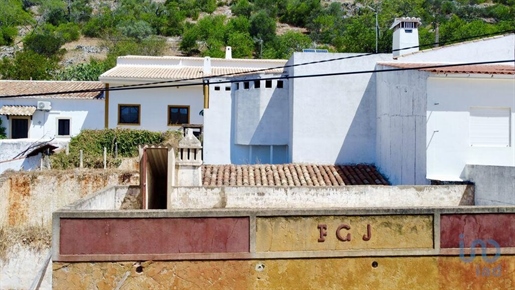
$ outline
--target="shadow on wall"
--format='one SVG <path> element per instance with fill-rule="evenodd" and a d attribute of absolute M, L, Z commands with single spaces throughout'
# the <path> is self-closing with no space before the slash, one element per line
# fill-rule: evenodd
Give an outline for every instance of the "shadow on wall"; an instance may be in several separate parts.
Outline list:
<path fill-rule="evenodd" d="M 231 164 L 267 164 L 269 163 L 280 164 L 288 162 L 288 139 L 290 127 L 289 116 L 289 100 L 286 88 L 282 89 L 275 88 L 271 96 L 266 95 L 266 92 L 253 95 L 243 96 L 236 96 L 232 93 L 231 122 Z M 256 111 L 249 112 L 248 118 L 255 118 L 259 119 L 258 123 L 254 126 L 251 119 L 248 126 L 253 130 L 252 136 L 249 141 L 250 145 L 241 145 L 236 143 L 237 117 L 237 97 L 244 98 L 259 98 L 253 107 Z M 265 110 L 261 112 L 262 104 L 266 102 Z"/>
<path fill-rule="evenodd" d="M 371 75 L 351 123 L 345 136 L 339 153 L 334 164 L 366 163 L 375 163 L 376 129 L 376 102 L 375 98 L 376 92 L 376 75 Z M 345 93 L 341 95 L 345 98 Z"/>

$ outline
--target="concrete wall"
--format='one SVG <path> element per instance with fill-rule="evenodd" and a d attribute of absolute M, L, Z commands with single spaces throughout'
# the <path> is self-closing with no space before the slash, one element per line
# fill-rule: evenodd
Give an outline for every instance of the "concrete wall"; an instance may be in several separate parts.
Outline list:
<path fill-rule="evenodd" d="M 464 185 L 452 185 L 448 186 L 354 186 L 332 187 L 225 187 L 221 188 L 197 187 L 174 187 L 168 196 L 168 210 L 191 209 L 242 208 L 261 208 L 265 209 L 276 208 L 308 208 L 375 207 L 444 206 L 473 205 L 473 187 Z"/>
<path fill-rule="evenodd" d="M 123 90 L 119 91 L 110 91 L 109 96 L 109 128 L 120 128 L 141 129 L 155 131 L 160 131 L 175 130 L 181 128 L 181 126 L 168 126 L 168 105 L 189 106 L 189 118 L 190 124 L 204 124 L 204 118 L 199 114 L 203 108 L 203 97 L 202 86 L 192 86 L 190 87 L 173 87 L 154 89 Z M 118 108 L 119 104 L 132 105 L 140 105 L 140 125 L 118 125 Z M 113 84 L 109 85 L 115 88 L 118 84 Z"/>
<path fill-rule="evenodd" d="M 377 110 L 376 165 L 393 185 L 411 184 L 422 185 L 430 183 L 426 178 L 426 105 L 427 93 L 426 84 L 429 73 L 425 72 L 408 70 L 376 74 L 377 84 Z M 386 66 L 378 65 L 376 69 L 381 70 L 391 68 Z"/>
<path fill-rule="evenodd" d="M 450 45 L 432 49 L 421 48 L 420 52 L 405 55 L 398 58 L 398 61 L 407 62 L 430 62 L 434 63 L 439 62 L 454 62 L 458 63 L 477 62 L 487 61 L 506 60 L 512 59 L 515 54 L 515 48 L 513 44 L 515 41 L 515 34 L 511 34 L 506 36 L 499 36 Z"/>
<path fill-rule="evenodd" d="M 299 78 L 290 80 L 290 115 L 292 127 L 289 144 L 290 156 L 290 161 L 297 163 L 308 163 L 312 162 L 326 164 L 365 163 L 375 163 L 376 157 L 375 145 L 376 141 L 376 88 L 375 77 L 370 73 L 314 78 Z M 373 70 L 377 61 L 391 60 L 391 55 L 381 54 L 301 66 L 289 68 L 289 75 L 295 76 Z M 294 53 L 288 64 L 297 64 L 335 58 L 357 56 L 353 54 Z"/>
<path fill-rule="evenodd" d="M 139 185 L 130 185 L 118 186 L 110 186 L 103 189 L 77 201 L 70 204 L 61 209 L 85 210 L 89 209 L 106 210 L 117 210 L 122 208 L 122 205 L 126 199 L 131 198 L 140 198 L 140 189 Z"/>
<path fill-rule="evenodd" d="M 58 119 L 70 119 L 70 132 L 71 136 L 78 135 L 82 129 L 100 129 L 104 128 L 104 100 L 61 99 L 45 99 L 44 101 L 51 102 L 52 111 L 36 111 L 29 122 L 29 126 L 28 137 L 35 139 L 57 137 L 57 129 Z M 38 101 L 43 99 L 32 99 L 18 98 L 16 99 L 4 99 L 0 100 L 0 105 L 25 105 L 36 106 Z M 10 137 L 10 123 L 4 115 L 0 116 L 3 125 L 6 129 L 7 136 Z"/>
<path fill-rule="evenodd" d="M 466 178 L 475 184 L 475 205 L 515 205 L 515 167 L 509 166 L 496 166 L 474 165 L 467 165 L 466 167 L 465 174 Z"/>
<path fill-rule="evenodd" d="M 515 111 L 514 96 L 515 81 L 513 77 L 482 75 L 475 76 L 463 75 L 435 75 L 428 78 L 427 99 L 428 118 L 427 123 L 427 175 L 429 179 L 444 180 L 465 180 L 464 169 L 467 164 L 503 166 L 515 166 Z M 507 137 L 507 144 L 474 144 L 471 133 L 485 124 L 474 125 L 472 117 L 474 110 L 480 110 L 495 111 L 504 110 L 506 114 L 505 128 L 503 132 L 497 132 Z M 486 143 L 494 142 L 494 130 L 501 130 L 500 126 L 493 125 L 485 133 Z M 482 116 L 484 120 L 499 118 L 492 116 Z"/>
<path fill-rule="evenodd" d="M 361 289 L 365 287 L 376 289 L 465 289 L 509 289 L 515 282 L 513 274 L 515 239 L 514 208 L 466 207 L 427 208 L 284 210 L 168 211 L 59 211 L 54 214 L 53 246 L 53 289 L 108 289 L 119 288 L 186 289 L 207 287 L 217 289 L 285 289 L 314 288 L 333 289 L 340 288 Z M 476 242 L 485 243 L 481 253 L 486 256 L 470 254 Z M 87 229 L 88 235 L 80 236 L 76 232 Z"/>

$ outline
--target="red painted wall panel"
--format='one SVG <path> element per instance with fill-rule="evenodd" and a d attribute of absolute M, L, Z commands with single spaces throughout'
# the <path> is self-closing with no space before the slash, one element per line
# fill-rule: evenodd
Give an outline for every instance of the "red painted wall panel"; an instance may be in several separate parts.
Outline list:
<path fill-rule="evenodd" d="M 459 248 L 460 234 L 463 234 L 463 242 L 467 247 L 475 240 L 480 239 L 484 241 L 491 239 L 495 241 L 502 247 L 515 247 L 515 214 L 458 214 L 454 215 L 441 215 L 440 238 L 440 248 Z M 486 243 L 488 247 L 494 247 L 491 243 Z"/>
<path fill-rule="evenodd" d="M 160 218 L 94 219 L 60 219 L 60 255 L 103 254 L 158 254 L 181 253 L 224 253 L 249 252 L 249 218 L 245 217 L 238 218 L 211 218 Z"/>

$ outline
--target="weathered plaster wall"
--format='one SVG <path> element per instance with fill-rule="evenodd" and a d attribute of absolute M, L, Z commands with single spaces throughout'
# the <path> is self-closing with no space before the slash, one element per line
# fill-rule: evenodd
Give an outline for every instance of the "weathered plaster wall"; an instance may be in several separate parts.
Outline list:
<path fill-rule="evenodd" d="M 215 289 L 481 289 L 512 289 L 515 284 L 515 234 L 515 209 L 511 207 L 500 208 L 484 207 L 443 207 L 431 208 L 290 210 L 158 211 L 83 212 L 58 211 L 53 216 L 60 221 L 54 229 L 54 237 L 75 238 L 73 232 L 88 232 L 80 242 L 88 246 L 68 247 L 69 241 L 63 248 L 54 240 L 53 289 L 113 289 L 199 289 L 208 287 Z M 136 232 L 146 232 L 141 225 L 152 224 L 152 243 L 163 243 L 162 247 L 140 251 L 145 240 L 135 234 L 127 244 L 127 236 L 133 233 L 133 225 L 137 226 Z M 475 256 L 470 252 L 476 250 Z"/>
<path fill-rule="evenodd" d="M 6 173 L 0 176 L 0 229 L 3 233 L 0 238 L 0 289 L 28 289 L 41 268 L 47 255 L 50 250 L 49 245 L 32 239 L 50 240 L 49 236 L 39 236 L 35 234 L 8 236 L 18 231 L 26 232 L 33 227 L 40 230 L 41 235 L 51 230 L 52 212 L 87 195 L 100 190 L 109 185 L 128 184 L 139 184 L 139 177 L 138 173 L 110 172 L 87 170 L 89 171 L 52 171 L 16 172 Z M 132 206 L 125 196 L 130 198 L 140 193 L 127 186 L 120 188 L 114 188 L 110 206 L 124 205 L 130 208 L 135 208 L 136 200 Z M 41 283 L 41 289 L 51 289 L 51 272 L 49 266 Z M 33 246 L 34 242 L 40 246 Z M 20 240 L 15 240 L 17 236 Z"/>
<path fill-rule="evenodd" d="M 475 165 L 467 165 L 465 171 L 466 178 L 475 184 L 475 204 L 480 205 L 515 205 L 515 167 L 509 166 L 497 166 Z"/>
<path fill-rule="evenodd" d="M 239 260 L 215 261 L 151 261 L 141 262 L 53 263 L 54 289 L 97 289 L 101 290 L 120 289 L 281 289 L 418 289 L 422 290 L 463 289 L 512 289 L 515 284 L 515 277 L 509 274 L 515 272 L 515 259 L 511 256 L 501 257 L 498 261 L 501 271 L 501 277 L 476 275 L 477 267 L 481 267 L 482 262 L 464 263 L 457 257 L 428 257 L 373 257 L 351 258 Z"/>
<path fill-rule="evenodd" d="M 426 84 L 429 73 L 425 72 L 408 70 L 404 71 L 381 73 L 376 74 L 377 84 L 377 118 L 376 165 L 386 176 L 393 185 L 424 185 L 430 183 L 426 178 L 426 101 L 427 97 Z M 392 67 L 377 65 L 377 70 L 388 69 Z"/>
<path fill-rule="evenodd" d="M 465 185 L 451 185 L 449 186 L 365 186 L 319 187 L 189 187 L 173 188 L 168 196 L 168 209 L 194 209 L 231 208 L 329 208 L 352 207 L 381 207 L 424 206 L 446 206 L 473 205 L 473 187 Z"/>
<path fill-rule="evenodd" d="M 39 171 L 27 173 L 22 173 L 24 172 L 4 174 L 0 180 L 0 226 L 26 226 L 33 225 L 46 227 L 50 230 L 52 217 L 52 212 L 69 204 L 91 193 L 93 193 L 111 185 L 126 184 L 139 184 L 139 174 L 135 173 L 93 171 L 89 170 L 87 171 L 72 171 L 68 172 L 54 171 Z"/>

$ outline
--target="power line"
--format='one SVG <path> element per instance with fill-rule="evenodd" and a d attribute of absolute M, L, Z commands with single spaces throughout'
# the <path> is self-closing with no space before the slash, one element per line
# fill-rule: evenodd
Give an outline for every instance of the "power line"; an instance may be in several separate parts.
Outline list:
<path fill-rule="evenodd" d="M 333 76 L 354 75 L 360 74 L 379 73 L 416 70 L 425 69 L 430 69 L 452 67 L 461 66 L 494 64 L 515 62 L 515 59 L 510 59 L 506 60 L 502 60 L 478 62 L 457 63 L 451 64 L 427 65 L 415 66 L 407 68 L 397 68 L 377 70 L 352 71 L 346 72 L 339 72 L 319 74 L 300 75 L 292 76 L 284 75 L 276 77 L 264 78 L 253 78 L 245 79 L 245 81 L 264 80 L 293 79 L 302 78 L 325 77 Z M 199 82 L 195 83 L 171 84 L 166 84 L 154 86 L 124 87 L 119 87 L 108 90 L 112 91 L 133 90 L 142 89 L 165 88 L 172 87 L 185 87 L 202 85 L 204 82 Z M 211 85 L 238 82 L 242 80 L 221 80 L 210 83 Z M 58 93 L 83 92 L 106 91 L 106 89 L 93 89 L 89 90 L 85 90 L 65 92 L 58 92 Z M 10 96 L 0 96 L 0 98 L 26 97 L 28 95 L 12 95 Z M 32 94 L 31 96 L 41 96 L 57 94 L 49 92 L 47 93 Z"/>
<path fill-rule="evenodd" d="M 244 72 L 213 75 L 206 77 L 200 77 L 176 80 L 171 80 L 113 87 L 106 89 L 99 89 L 77 90 L 28 94 L 24 94 L 4 96 L 0 96 L 0 99 L 5 98 L 28 97 L 43 96 L 59 94 L 67 94 L 93 92 L 99 92 L 124 90 L 157 88 L 176 87 L 195 86 L 202 85 L 204 82 L 181 84 L 172 84 L 175 83 L 225 77 L 234 77 L 256 73 L 278 69 L 310 65 L 336 61 L 363 57 L 373 55 L 374 53 L 353 55 L 302 63 L 252 70 Z M 374 70 L 347 72 L 343 72 L 327 74 L 308 75 L 296 76 L 284 76 L 268 78 L 259 78 L 259 80 L 288 79 L 299 78 L 332 76 L 339 75 L 359 74 L 405 70 L 414 70 L 426 68 L 432 68 L 456 66 L 471 65 L 486 64 L 503 63 L 515 61 L 515 60 L 502 60 L 490 62 L 475 62 L 467 63 L 442 65 L 430 67 L 426 66 L 378 71 Z M 496 35 L 503 35 L 509 32 L 513 34 L 514 30 L 508 30 L 500 33 L 488 34 L 472 37 L 457 39 L 451 41 L 408 47 L 400 49 L 396 49 L 395 51 L 410 49 L 438 44 L 452 43 L 467 40 L 474 39 L 480 37 L 486 37 Z M 226 81 L 219 81 L 215 83 L 232 83 L 236 80 L 228 80 Z M 156 86 L 161 84 L 168 84 L 170 85 Z"/>

